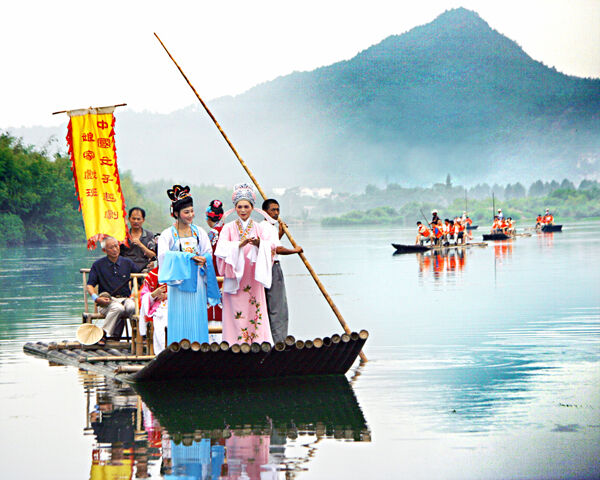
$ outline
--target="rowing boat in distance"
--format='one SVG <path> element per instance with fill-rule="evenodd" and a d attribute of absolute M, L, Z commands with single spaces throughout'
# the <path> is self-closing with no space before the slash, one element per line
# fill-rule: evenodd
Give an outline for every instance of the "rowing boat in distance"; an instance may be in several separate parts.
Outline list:
<path fill-rule="evenodd" d="M 517 233 L 513 234 L 499 233 L 491 233 L 489 234 L 482 234 L 483 240 L 486 241 L 507 240 L 512 239 L 516 237 L 529 237 L 533 235 L 530 233 Z"/>
<path fill-rule="evenodd" d="M 469 230 L 476 230 L 478 227 L 478 225 L 467 225 L 466 229 Z"/>
<path fill-rule="evenodd" d="M 561 232 L 562 230 L 562 223 L 561 225 L 557 225 L 553 224 L 554 225 L 547 224 L 549 225 L 544 225 L 541 227 L 541 231 L 545 233 L 554 232 Z"/>
<path fill-rule="evenodd" d="M 488 234 L 483 234 L 483 241 L 487 241 L 508 240 L 515 237 L 513 235 L 509 235 L 504 233 L 490 233 Z"/>
<path fill-rule="evenodd" d="M 474 246 L 484 247 L 488 244 L 484 242 L 480 242 L 476 243 L 469 243 L 454 245 L 446 245 L 434 246 L 410 244 L 401 244 L 391 243 L 395 250 L 394 254 L 419 253 L 430 251 L 444 251 L 452 249 L 456 249 L 467 248 Z"/>

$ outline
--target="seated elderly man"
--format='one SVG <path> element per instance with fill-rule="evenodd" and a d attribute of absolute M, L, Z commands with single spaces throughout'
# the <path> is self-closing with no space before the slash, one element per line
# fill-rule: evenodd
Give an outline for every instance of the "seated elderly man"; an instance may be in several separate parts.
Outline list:
<path fill-rule="evenodd" d="M 129 282 L 131 273 L 138 273 L 142 270 L 132 260 L 120 256 L 119 242 L 113 237 L 107 237 L 101 241 L 102 250 L 106 253 L 106 256 L 94 262 L 91 268 L 86 288 L 92 299 L 98 306 L 98 311 L 106 317 L 103 327 L 105 337 L 108 336 L 119 339 L 123 331 L 125 319 L 130 317 L 135 311 L 135 303 L 130 297 L 131 293 Z M 97 284 L 99 295 L 93 290 Z M 104 343 L 104 339 L 99 342 Z"/>

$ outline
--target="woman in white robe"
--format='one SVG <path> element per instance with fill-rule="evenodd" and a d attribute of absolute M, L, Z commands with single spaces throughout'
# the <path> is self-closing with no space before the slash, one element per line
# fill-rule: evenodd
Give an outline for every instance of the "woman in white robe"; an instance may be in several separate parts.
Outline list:
<path fill-rule="evenodd" d="M 272 259 L 275 246 L 269 232 L 263 230 L 259 224 L 250 218 L 256 197 L 251 187 L 247 184 L 235 185 L 232 198 L 238 218 L 234 221 L 226 224 L 221 231 L 215 252 L 219 272 L 223 275 L 223 339 L 230 344 L 236 343 L 273 342 L 270 328 L 264 289 L 271 286 Z"/>

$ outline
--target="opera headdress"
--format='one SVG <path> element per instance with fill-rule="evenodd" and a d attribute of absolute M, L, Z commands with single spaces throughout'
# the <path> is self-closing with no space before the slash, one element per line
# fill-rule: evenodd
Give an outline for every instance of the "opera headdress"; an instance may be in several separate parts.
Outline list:
<path fill-rule="evenodd" d="M 217 222 L 221 220 L 224 214 L 223 205 L 220 200 L 215 199 L 210 202 L 206 210 L 206 217 L 212 221 Z"/>
<path fill-rule="evenodd" d="M 235 207 L 240 200 L 248 200 L 254 208 L 256 197 L 254 190 L 252 186 L 246 183 L 234 185 L 232 197 L 232 201 Z"/>
<path fill-rule="evenodd" d="M 167 194 L 169 198 L 172 202 L 171 207 L 171 215 L 174 216 L 174 213 L 179 212 L 180 210 L 189 206 L 193 206 L 193 199 L 190 194 L 190 187 L 185 185 L 185 187 L 175 184 L 172 188 L 167 190 Z"/>

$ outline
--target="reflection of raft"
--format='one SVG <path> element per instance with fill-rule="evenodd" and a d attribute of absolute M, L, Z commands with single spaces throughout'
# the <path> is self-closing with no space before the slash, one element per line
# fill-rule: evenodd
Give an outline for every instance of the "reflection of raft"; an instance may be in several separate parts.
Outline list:
<path fill-rule="evenodd" d="M 268 432 L 271 428 L 292 434 L 291 430 L 315 432 L 326 436 L 344 437 L 358 441 L 368 441 L 370 437 L 366 422 L 349 382 L 344 376 L 329 377 L 310 377 L 279 379 L 256 379 L 251 382 L 229 381 L 191 382 L 157 382 L 136 384 L 135 389 L 163 427 L 175 438 L 189 434 L 196 436 L 216 438 L 227 437 L 227 431 L 246 429 L 256 433 Z"/>
<path fill-rule="evenodd" d="M 488 244 L 484 242 L 480 242 L 478 243 L 468 243 L 456 245 L 440 246 L 412 245 L 398 244 L 392 243 L 392 245 L 396 250 L 393 254 L 416 253 L 420 253 L 428 251 L 444 251 L 452 249 L 456 249 L 467 248 L 474 246 L 484 247 Z"/>
<path fill-rule="evenodd" d="M 207 344 L 191 343 L 186 340 L 172 344 L 157 356 L 133 356 L 114 348 L 84 348 L 77 342 L 61 345 L 48 345 L 40 342 L 26 344 L 23 349 L 27 353 L 41 356 L 52 362 L 67 365 L 75 365 L 80 368 L 128 382 L 135 382 L 189 378 L 214 378 L 219 379 L 261 377 L 269 378 L 291 376 L 344 374 L 351 367 L 368 337 L 368 332 L 363 330 L 359 333 L 346 334 L 305 341 L 288 338 L 272 347 L 269 343 L 235 344 L 230 347 L 226 342 Z"/>
<path fill-rule="evenodd" d="M 541 229 L 541 231 L 545 233 L 554 232 L 558 232 L 562 231 L 562 225 L 558 225 L 555 224 L 551 225 L 543 225 Z"/>

